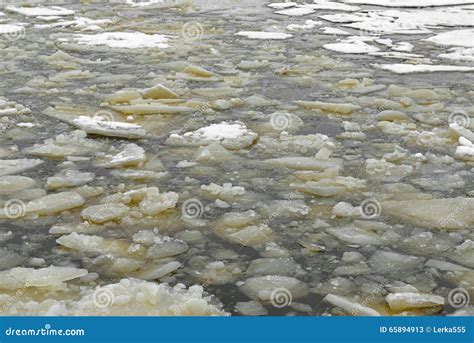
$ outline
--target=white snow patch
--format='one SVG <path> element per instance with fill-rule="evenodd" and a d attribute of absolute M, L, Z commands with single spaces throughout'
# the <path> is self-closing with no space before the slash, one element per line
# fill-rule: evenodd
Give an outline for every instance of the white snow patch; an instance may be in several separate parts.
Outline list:
<path fill-rule="evenodd" d="M 250 145 L 259 135 L 247 128 L 244 123 L 238 122 L 230 123 L 226 122 L 222 122 L 218 124 L 212 124 L 194 131 L 187 132 L 182 135 L 176 134 L 171 134 L 167 141 L 168 144 L 182 146 L 191 146 L 208 145 L 214 142 L 218 142 L 228 149 L 239 149 Z"/>
<path fill-rule="evenodd" d="M 19 25 L 7 24 L 0 24 L 0 35 L 3 34 L 12 34 L 21 33 L 24 29 L 24 27 Z"/>
<path fill-rule="evenodd" d="M 357 6 L 353 6 L 337 2 L 335 2 L 324 0 L 314 0 L 314 4 L 311 4 L 303 5 L 303 7 L 309 7 L 315 9 L 331 10 L 346 11 L 356 11 L 360 9 L 361 8 Z"/>
<path fill-rule="evenodd" d="M 393 72 L 399 74 L 417 73 L 436 72 L 450 72 L 454 71 L 467 72 L 474 71 L 474 67 L 470 67 L 447 65 L 439 65 L 417 64 L 416 65 L 410 64 L 382 64 L 378 65 L 376 64 L 375 66 L 381 69 Z"/>
<path fill-rule="evenodd" d="M 57 22 L 48 24 L 38 24 L 34 26 L 41 29 L 44 28 L 69 27 L 73 27 L 80 30 L 86 31 L 96 31 L 102 29 L 102 27 L 113 23 L 112 19 L 102 19 L 96 20 L 84 17 L 77 17 L 73 20 L 61 21 Z"/>
<path fill-rule="evenodd" d="M 224 122 L 217 124 L 212 124 L 209 126 L 201 128 L 193 132 L 188 132 L 183 135 L 186 136 L 192 136 L 196 138 L 208 140 L 236 139 L 246 134 L 248 130 L 244 125 L 239 123 L 231 124 Z"/>
<path fill-rule="evenodd" d="M 295 7 L 293 8 L 285 9 L 277 11 L 274 13 L 290 16 L 301 16 L 309 14 L 314 12 L 314 9 L 307 7 Z"/>
<path fill-rule="evenodd" d="M 380 51 L 377 47 L 370 45 L 364 42 L 364 38 L 355 36 L 352 36 L 347 39 L 334 43 L 325 44 L 323 47 L 328 50 L 344 53 L 355 54 L 366 53 L 370 53 Z"/>
<path fill-rule="evenodd" d="M 462 61 L 467 61 L 474 62 L 474 48 L 451 48 L 448 53 L 440 54 L 439 57 L 442 58 L 453 60 Z"/>
<path fill-rule="evenodd" d="M 379 10 L 364 12 L 327 14 L 319 16 L 319 18 L 335 23 L 344 23 L 344 26 L 359 30 L 365 35 L 397 34 L 419 34 L 430 33 L 433 28 L 440 26 L 444 27 L 449 26 L 453 27 L 458 26 L 473 26 L 474 22 L 472 19 L 474 11 L 458 8 L 442 8 L 433 10 L 420 9 L 406 10 Z"/>
<path fill-rule="evenodd" d="M 353 4 L 357 4 L 374 5 L 388 7 L 432 7 L 437 6 L 456 5 L 473 4 L 474 2 L 473 0 L 342 0 L 346 3 Z"/>
<path fill-rule="evenodd" d="M 130 0 L 126 0 L 126 4 L 127 4 L 133 7 L 144 7 L 156 4 L 163 4 L 164 2 L 164 0 L 154 0 L 144 1 Z"/>
<path fill-rule="evenodd" d="M 459 136 L 458 143 L 461 145 L 457 147 L 455 152 L 455 156 L 460 159 L 470 161 L 474 161 L 474 144 L 466 138 L 461 136 L 460 138 Z"/>
<path fill-rule="evenodd" d="M 287 26 L 287 29 L 291 31 L 296 30 L 300 30 L 311 29 L 317 26 L 324 24 L 320 21 L 306 20 L 304 24 L 291 24 Z"/>
<path fill-rule="evenodd" d="M 114 48 L 126 48 L 130 49 L 145 48 L 168 48 L 169 46 L 166 42 L 168 41 L 168 37 L 160 34 L 147 34 L 139 32 L 106 32 L 92 35 L 80 34 L 76 34 L 73 39 L 77 44 L 92 45 L 96 46 L 99 45 L 105 45 Z"/>
<path fill-rule="evenodd" d="M 393 43 L 393 41 L 392 40 L 387 38 L 388 39 L 376 39 L 375 41 L 376 43 L 384 45 L 390 48 L 395 51 L 404 52 L 408 52 L 412 51 L 414 47 L 411 43 L 407 42 L 401 42 Z"/>
<path fill-rule="evenodd" d="M 407 25 L 417 25 L 421 27 L 446 26 L 474 26 L 474 22 L 472 18 L 474 12 L 457 8 L 441 8 L 443 9 L 425 10 L 427 9 L 417 10 L 389 10 L 376 12 L 383 17 L 389 17 L 396 18 L 395 23 Z"/>
<path fill-rule="evenodd" d="M 461 30 L 457 30 L 445 32 L 429 38 L 425 40 L 432 42 L 436 44 L 447 46 L 451 46 L 470 47 L 470 48 L 474 47 L 474 29 L 463 29 Z"/>
<path fill-rule="evenodd" d="M 80 116 L 72 120 L 74 125 L 85 131 L 89 133 L 102 134 L 108 136 L 112 136 L 133 138 L 142 137 L 146 135 L 146 131 L 140 125 L 123 122 L 103 120 L 100 116 L 96 117 Z"/>
<path fill-rule="evenodd" d="M 295 2 L 282 2 L 280 3 L 274 3 L 268 4 L 269 7 L 277 9 L 292 7 L 297 5 L 297 3 Z"/>

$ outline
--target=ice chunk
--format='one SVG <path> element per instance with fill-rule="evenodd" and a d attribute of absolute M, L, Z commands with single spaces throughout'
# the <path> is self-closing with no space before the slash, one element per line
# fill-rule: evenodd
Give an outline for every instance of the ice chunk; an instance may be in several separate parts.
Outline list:
<path fill-rule="evenodd" d="M 305 170 L 316 170 L 323 171 L 330 168 L 341 168 L 343 163 L 340 159 L 321 159 L 309 157 L 282 157 L 280 158 L 270 159 L 262 161 L 266 164 L 279 167 L 285 167 L 290 169 Z"/>
<path fill-rule="evenodd" d="M 141 256 L 143 251 L 140 245 L 134 244 L 130 245 L 127 241 L 112 239 L 108 239 L 99 236 L 79 234 L 73 232 L 73 233 L 59 237 L 56 242 L 61 245 L 68 248 L 92 254 L 93 255 L 101 255 L 108 254 L 114 256 L 122 256 L 126 257 L 133 256 Z"/>
<path fill-rule="evenodd" d="M 34 168 L 39 165 L 43 163 L 43 161 L 38 159 L 14 159 L 12 160 L 0 160 L 0 176 L 2 176 L 22 173 L 23 172 Z"/>
<path fill-rule="evenodd" d="M 474 144 L 470 141 L 463 137 L 459 137 L 459 142 L 461 145 L 456 148 L 455 156 L 456 158 L 468 161 L 474 161 Z"/>
<path fill-rule="evenodd" d="M 118 283 L 90 288 L 83 287 L 77 299 L 49 299 L 38 301 L 16 299 L 13 306 L 7 308 L 10 314 L 37 315 L 58 315 L 69 316 L 77 315 L 140 316 L 225 316 L 229 314 L 223 310 L 221 305 L 206 294 L 201 286 L 192 286 L 187 289 L 181 283 L 172 288 L 168 285 L 134 279 L 123 279 Z"/>
<path fill-rule="evenodd" d="M 48 215 L 72 209 L 81 206 L 85 203 L 85 199 L 81 195 L 76 192 L 62 192 L 60 193 L 52 194 L 44 196 L 27 203 L 26 208 L 26 213 L 32 213 L 40 215 Z"/>
<path fill-rule="evenodd" d="M 55 287 L 60 285 L 65 281 L 71 280 L 88 274 L 87 270 L 70 267 L 64 267 L 48 266 L 50 267 L 40 269 L 28 268 L 15 268 L 5 271 L 0 272 L 0 288 L 12 290 L 24 287 L 48 287 L 53 286 Z"/>
<path fill-rule="evenodd" d="M 424 259 L 419 257 L 406 255 L 387 251 L 376 251 L 369 260 L 369 263 L 375 272 L 385 274 L 390 274 L 396 272 L 397 274 L 408 271 L 413 271 L 422 266 Z"/>
<path fill-rule="evenodd" d="M 293 276 L 297 272 L 299 267 L 297 263 L 290 259 L 278 258 L 260 258 L 252 261 L 246 271 L 246 274 L 250 276 L 259 275 L 276 275 Z"/>
<path fill-rule="evenodd" d="M 262 224 L 260 225 L 256 225 L 248 226 L 244 228 L 238 228 L 220 227 L 216 229 L 216 232 L 223 237 L 223 238 L 235 243 L 241 244 L 246 246 L 250 246 L 266 242 L 272 240 L 273 231 L 266 225 Z"/>
<path fill-rule="evenodd" d="M 268 313 L 266 309 L 258 302 L 254 301 L 250 301 L 248 302 L 238 302 L 235 306 L 235 310 L 245 316 L 260 316 L 265 315 Z"/>
<path fill-rule="evenodd" d="M 74 15 L 75 12 L 72 10 L 57 6 L 47 7 L 26 7 L 7 6 L 5 10 L 21 14 L 27 16 L 37 17 L 38 16 L 65 16 Z"/>
<path fill-rule="evenodd" d="M 179 255 L 184 253 L 188 250 L 188 246 L 185 242 L 178 240 L 174 240 L 168 239 L 170 240 L 157 241 L 153 246 L 149 248 L 147 255 L 148 258 L 155 259 L 159 259 Z"/>
<path fill-rule="evenodd" d="M 382 6 L 389 7 L 405 7 L 412 8 L 429 7 L 438 6 L 457 5 L 470 4 L 473 2 L 470 0 L 389 0 L 391 1 L 383 0 L 344 0 L 344 2 L 354 4 L 361 4 Z"/>
<path fill-rule="evenodd" d="M 160 213 L 168 209 L 175 207 L 177 202 L 179 198 L 178 194 L 174 192 L 160 193 L 158 188 L 154 187 L 146 189 L 146 194 L 143 200 L 140 202 L 139 207 L 140 210 L 143 214 L 152 216 Z"/>
<path fill-rule="evenodd" d="M 193 146 L 208 145 L 214 142 L 218 142 L 228 149 L 238 149 L 246 147 L 252 144 L 257 139 L 258 135 L 254 132 L 250 130 L 241 122 L 230 123 L 226 122 L 222 122 L 218 124 L 212 124 L 210 125 L 191 132 L 187 132 L 183 135 L 172 134 L 167 141 L 168 144 L 182 146 Z"/>
<path fill-rule="evenodd" d="M 145 161 L 146 159 L 145 150 L 141 147 L 134 143 L 130 143 L 123 146 L 121 151 L 114 155 L 106 155 L 105 158 L 106 161 L 99 164 L 104 167 L 111 168 L 123 167 L 128 166 L 133 166 Z"/>
<path fill-rule="evenodd" d="M 224 183 L 223 186 L 218 185 L 213 183 L 209 184 L 211 185 L 202 185 L 201 188 L 202 189 L 206 191 L 215 196 L 220 196 L 226 198 L 232 198 L 232 197 L 245 194 L 245 190 L 244 187 L 236 186 L 232 186 L 232 184 L 230 183 Z"/>
<path fill-rule="evenodd" d="M 474 42 L 472 38 L 474 35 L 474 29 L 463 29 L 459 30 L 455 30 L 441 33 L 435 36 L 431 37 L 425 40 L 441 45 L 446 46 L 455 46 L 466 47 L 470 48 L 474 47 Z"/>
<path fill-rule="evenodd" d="M 159 279 L 177 270 L 182 264 L 176 261 L 172 261 L 167 263 L 161 264 L 149 264 L 145 267 L 141 269 L 133 274 L 137 278 L 145 280 L 152 280 Z"/>
<path fill-rule="evenodd" d="M 72 41 L 78 44 L 95 46 L 100 45 L 104 45 L 113 48 L 135 49 L 146 48 L 160 48 L 162 49 L 170 47 L 168 43 L 169 37 L 161 34 L 147 34 L 140 32 L 103 32 L 105 33 L 100 33 L 88 35 L 84 34 L 77 34 L 73 36 Z"/>
<path fill-rule="evenodd" d="M 332 294 L 328 294 L 323 300 L 324 300 L 334 305 L 343 309 L 348 313 L 353 315 L 362 316 L 380 316 L 380 313 L 370 307 L 364 306 L 356 302 L 345 297 Z"/>
<path fill-rule="evenodd" d="M 26 149 L 26 152 L 36 156 L 57 157 L 75 156 L 86 155 L 96 152 L 102 148 L 103 144 L 87 138 L 86 132 L 77 129 L 76 131 L 58 135 L 53 139 L 48 139 L 42 144 L 35 144 L 33 147 Z"/>
<path fill-rule="evenodd" d="M 66 187 L 74 187 L 83 185 L 88 183 L 95 179 L 95 173 L 82 172 L 72 169 L 65 169 L 60 172 L 54 176 L 47 179 L 47 188 L 51 190 Z"/>
<path fill-rule="evenodd" d="M 71 123 L 78 128 L 85 131 L 89 134 L 93 134 L 106 136 L 127 138 L 131 139 L 135 139 L 142 138 L 146 136 L 146 130 L 141 127 L 140 125 L 123 122 L 104 120 L 101 116 L 92 117 L 84 116 L 80 116 L 72 120 Z"/>
<path fill-rule="evenodd" d="M 439 65 L 417 64 L 379 64 L 381 65 L 376 65 L 378 68 L 389 71 L 399 74 L 418 73 L 437 72 L 457 72 L 455 71 L 464 72 L 469 72 L 474 71 L 474 67 L 461 66 L 451 65 Z"/>
<path fill-rule="evenodd" d="M 445 302 L 444 298 L 440 296 L 432 294 L 424 294 L 412 292 L 401 292 L 399 293 L 391 293 L 386 296 L 386 300 L 391 309 L 397 312 L 418 308 L 434 307 L 443 306 Z"/>
<path fill-rule="evenodd" d="M 289 302 L 294 299 L 305 297 L 309 292 L 309 288 L 304 282 L 292 277 L 277 275 L 269 275 L 265 276 L 253 277 L 246 280 L 238 289 L 251 299 L 265 302 L 272 301 L 276 301 L 271 297 L 275 297 L 278 290 L 286 290 L 286 294 L 289 298 Z"/>
<path fill-rule="evenodd" d="M 297 104 L 303 107 L 311 109 L 316 109 L 328 112 L 346 115 L 352 114 L 352 113 L 360 108 L 358 105 L 340 103 L 331 103 L 316 101 L 296 101 Z"/>
<path fill-rule="evenodd" d="M 106 204 L 87 207 L 81 213 L 82 218 L 91 222 L 100 224 L 110 220 L 114 220 L 119 219 L 123 217 L 128 214 L 129 208 L 125 205 L 118 203 L 109 203 L 111 204 Z"/>
<path fill-rule="evenodd" d="M 330 43 L 323 45 L 325 49 L 338 52 L 349 54 L 354 54 L 371 53 L 378 52 L 380 49 L 372 45 L 365 43 L 362 39 L 350 37 L 349 39 L 346 39 L 336 43 Z"/>
<path fill-rule="evenodd" d="M 157 85 L 153 87 L 141 90 L 140 91 L 141 94 L 144 99 L 174 99 L 179 98 L 179 95 L 173 91 L 166 87 L 160 84 Z"/>
<path fill-rule="evenodd" d="M 380 245 L 385 243 L 381 236 L 371 231 L 362 229 L 352 225 L 349 225 L 344 227 L 338 228 L 330 228 L 325 231 L 335 236 L 339 239 L 346 242 L 354 244 L 363 245 Z"/>
<path fill-rule="evenodd" d="M 381 206 L 383 214 L 393 218 L 399 222 L 406 223 L 417 226 L 442 229 L 455 229 L 468 228 L 474 226 L 474 198 L 465 198 L 459 197 L 457 198 L 449 198 L 422 200 L 390 201 L 382 202 Z"/>
<path fill-rule="evenodd" d="M 27 177 L 21 176 L 4 176 L 0 178 L 0 195 L 11 194 L 21 190 L 27 189 L 32 187 L 36 184 L 35 180 Z"/>

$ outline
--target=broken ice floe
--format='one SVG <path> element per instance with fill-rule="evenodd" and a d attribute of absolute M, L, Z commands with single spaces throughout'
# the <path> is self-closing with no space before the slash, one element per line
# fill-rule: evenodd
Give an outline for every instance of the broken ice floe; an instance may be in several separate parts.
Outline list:
<path fill-rule="evenodd" d="M 182 135 L 174 134 L 170 135 L 166 143 L 170 145 L 187 146 L 193 146 L 208 145 L 214 142 L 218 142 L 228 149 L 238 149 L 250 146 L 258 136 L 257 134 L 246 127 L 245 124 L 239 122 L 233 123 L 222 122 L 218 124 L 212 124 L 206 127 L 204 127 L 192 132 L 187 132 Z"/>

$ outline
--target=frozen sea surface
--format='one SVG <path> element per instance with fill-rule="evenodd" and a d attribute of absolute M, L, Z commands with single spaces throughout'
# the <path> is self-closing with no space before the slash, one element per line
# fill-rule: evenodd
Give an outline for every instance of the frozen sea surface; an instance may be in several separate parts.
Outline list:
<path fill-rule="evenodd" d="M 72 1 L 38 1 L 28 7 L 4 0 L 0 14 L 0 309 L 4 315 L 431 315 L 473 314 L 474 292 L 474 114 L 472 85 L 474 80 L 474 0 L 369 0 L 272 2 L 235 0 L 213 1 L 160 0 Z"/>

